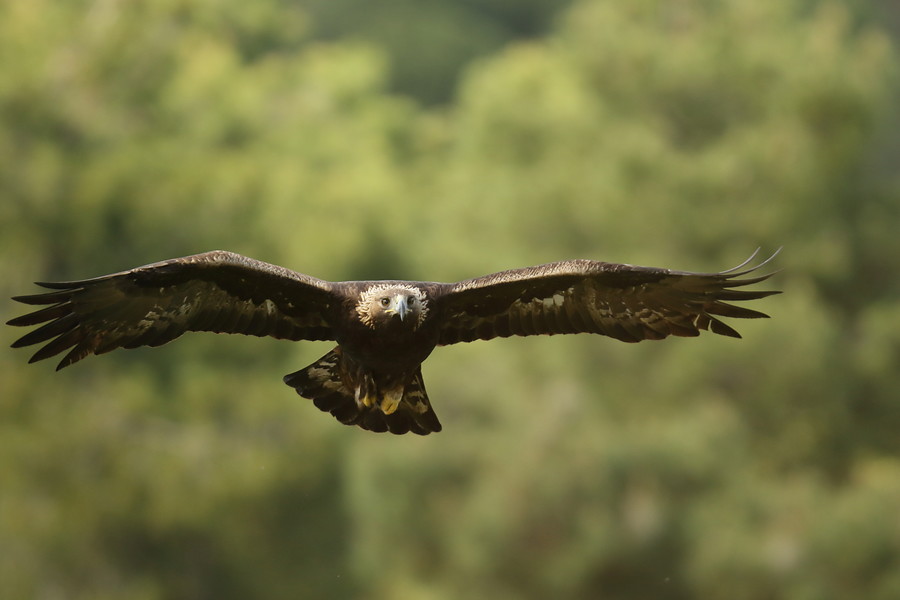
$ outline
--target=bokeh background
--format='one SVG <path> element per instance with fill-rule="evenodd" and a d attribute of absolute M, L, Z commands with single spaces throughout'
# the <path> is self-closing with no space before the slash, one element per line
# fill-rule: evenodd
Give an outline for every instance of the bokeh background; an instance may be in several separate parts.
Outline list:
<path fill-rule="evenodd" d="M 0 351 L 0 597 L 12 599 L 526 599 L 567 598 L 894 599 L 900 596 L 900 108 L 897 50 L 900 4 L 857 0 L 378 0 L 3 0 L 0 11 L 0 297 L 34 292 L 33 280 L 77 279 L 212 249 L 228 249 L 331 280 L 393 278 L 448 281 L 565 258 L 589 258 L 692 270 L 718 270 L 783 245 L 772 284 L 786 293 L 754 303 L 772 320 L 737 323 L 744 340 L 713 336 L 629 345 L 596 336 L 512 339 L 439 348 L 425 365 L 425 379 L 445 431 L 428 437 L 378 435 L 341 425 L 281 384 L 281 377 L 323 355 L 331 346 L 195 333 L 160 349 L 116 352 L 55 374 L 51 362 L 26 367 L 26 351 Z M 25 310 L 9 300 L 0 302 L 3 322 Z M 10 344 L 22 331 L 1 327 L 0 342 Z"/>

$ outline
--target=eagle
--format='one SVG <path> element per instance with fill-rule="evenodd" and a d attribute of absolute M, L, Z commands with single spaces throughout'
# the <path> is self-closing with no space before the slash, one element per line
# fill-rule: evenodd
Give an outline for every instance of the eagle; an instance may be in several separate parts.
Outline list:
<path fill-rule="evenodd" d="M 69 350 L 58 364 L 57 371 L 92 354 L 102 354 L 115 349 L 162 345 L 190 331 L 242 334 L 292 340 L 331 340 L 337 345 L 315 363 L 283 377 L 284 382 L 340 422 L 376 432 L 428 434 L 442 429 L 425 389 L 420 366 L 437 346 L 512 336 L 596 333 L 627 342 L 699 335 L 701 329 L 739 339 L 738 332 L 719 318 L 766 318 L 767 314 L 730 303 L 758 299 L 780 292 L 740 289 L 767 280 L 773 273 L 747 276 L 772 260 L 778 252 L 753 267 L 758 250 L 739 266 L 717 273 L 699 273 L 587 260 L 571 260 L 500 272 L 453 283 L 390 280 L 330 282 L 231 252 L 219 250 L 158 262 L 112 274 L 77 281 L 36 283 L 50 292 L 13 297 L 15 301 L 40 308 L 6 322 L 13 326 L 40 326 L 13 342 L 12 348 L 43 344 L 28 362 L 40 361 Z"/>

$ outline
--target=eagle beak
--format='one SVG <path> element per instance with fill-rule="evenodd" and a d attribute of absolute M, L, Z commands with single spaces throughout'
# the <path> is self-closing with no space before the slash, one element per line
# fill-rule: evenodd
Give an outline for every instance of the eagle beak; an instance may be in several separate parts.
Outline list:
<path fill-rule="evenodd" d="M 403 321 L 408 311 L 408 308 L 405 300 L 405 296 L 399 295 L 394 298 L 395 313 L 399 316 L 401 321 Z"/>

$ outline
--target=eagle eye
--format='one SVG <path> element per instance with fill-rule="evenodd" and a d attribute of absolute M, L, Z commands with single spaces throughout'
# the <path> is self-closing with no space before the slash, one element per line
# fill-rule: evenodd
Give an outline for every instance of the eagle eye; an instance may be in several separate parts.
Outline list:
<path fill-rule="evenodd" d="M 390 306 L 390 299 L 387 297 L 383 297 L 380 301 L 381 306 L 386 308 Z"/>
<path fill-rule="evenodd" d="M 414 295 L 411 295 L 407 297 L 407 305 L 408 307 L 412 307 L 414 305 L 416 298 Z"/>

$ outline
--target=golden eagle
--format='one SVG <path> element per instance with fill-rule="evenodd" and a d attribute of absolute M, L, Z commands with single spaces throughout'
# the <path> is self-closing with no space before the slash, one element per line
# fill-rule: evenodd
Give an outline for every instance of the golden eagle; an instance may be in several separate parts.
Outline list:
<path fill-rule="evenodd" d="M 51 292 L 12 298 L 27 305 L 48 306 L 7 322 L 15 326 L 42 325 L 11 344 L 15 348 L 48 342 L 29 359 L 32 363 L 69 350 L 56 368 L 61 369 L 93 353 L 98 355 L 120 347 L 159 346 L 189 331 L 234 333 L 294 340 L 333 340 L 338 346 L 308 367 L 285 376 L 284 382 L 344 423 L 379 432 L 426 434 L 442 430 L 422 383 L 421 364 L 437 346 L 509 336 L 597 333 L 628 342 L 677 336 L 698 336 L 701 329 L 736 338 L 740 334 L 717 317 L 763 318 L 763 313 L 728 303 L 762 298 L 779 292 L 735 289 L 766 280 L 771 274 L 743 277 L 775 258 L 745 269 L 757 253 L 737 267 L 718 273 L 695 273 L 586 260 L 565 261 L 496 273 L 455 283 L 404 281 L 326 281 L 226 251 L 215 251 L 165 261 L 87 280 L 38 284 Z"/>

